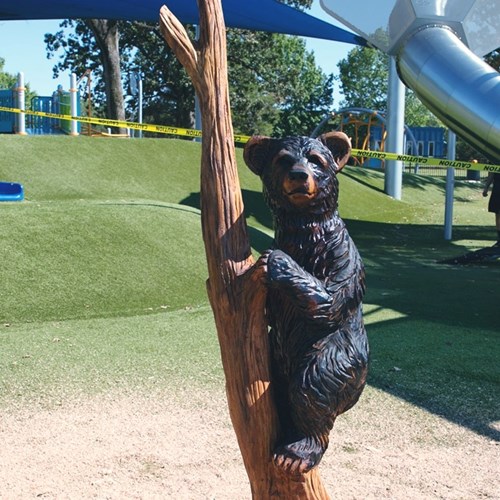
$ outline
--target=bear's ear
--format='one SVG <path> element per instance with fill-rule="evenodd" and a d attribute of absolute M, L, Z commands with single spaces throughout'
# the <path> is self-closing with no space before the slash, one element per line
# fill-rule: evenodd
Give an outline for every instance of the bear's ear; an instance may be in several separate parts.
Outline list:
<path fill-rule="evenodd" d="M 345 165 L 350 157 L 351 149 L 351 140 L 345 133 L 337 131 L 326 133 L 318 137 L 318 138 L 331 152 L 335 161 L 338 166 L 336 171 L 339 172 Z"/>
<path fill-rule="evenodd" d="M 244 160 L 250 170 L 259 176 L 261 176 L 265 167 L 269 162 L 270 148 L 272 139 L 264 136 L 252 136 L 245 145 L 243 154 Z"/>

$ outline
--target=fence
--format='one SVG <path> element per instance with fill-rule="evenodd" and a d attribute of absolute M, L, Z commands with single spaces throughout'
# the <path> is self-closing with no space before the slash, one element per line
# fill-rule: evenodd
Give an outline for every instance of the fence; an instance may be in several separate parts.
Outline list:
<path fill-rule="evenodd" d="M 31 102 L 31 109 L 34 111 L 67 115 L 71 115 L 71 105 L 70 101 L 71 97 L 70 92 L 63 91 L 62 89 L 58 89 L 51 97 L 43 96 L 34 97 Z M 34 116 L 27 116 L 27 127 L 29 133 L 38 135 L 43 134 L 61 134 L 59 133 L 71 134 L 71 122 L 67 120 L 61 120 L 53 118 Z M 80 115 L 80 102 L 77 97 L 77 115 Z M 80 133 L 81 126 L 78 122 L 77 127 L 77 132 Z"/>
<path fill-rule="evenodd" d="M 0 133 L 15 133 L 15 114 L 8 112 L 0 112 Z M 9 89 L 4 90 L 0 90 L 0 105 L 6 107 L 16 107 L 14 96 L 14 91 Z"/>
<path fill-rule="evenodd" d="M 435 166 L 421 166 L 416 164 L 404 163 L 404 172 L 409 173 L 414 173 L 436 177 L 446 177 L 447 167 Z M 455 179 L 478 181 L 487 177 L 488 173 L 489 172 L 482 170 L 483 171 L 475 170 L 455 169 Z"/>

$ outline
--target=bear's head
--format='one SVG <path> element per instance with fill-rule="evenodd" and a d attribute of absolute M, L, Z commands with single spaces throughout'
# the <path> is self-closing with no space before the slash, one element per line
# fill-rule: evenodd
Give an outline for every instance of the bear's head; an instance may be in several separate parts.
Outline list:
<path fill-rule="evenodd" d="M 244 150 L 244 159 L 249 168 L 262 179 L 264 196 L 268 205 L 275 215 L 282 213 L 305 213 L 313 215 L 326 215 L 336 210 L 338 199 L 338 186 L 337 173 L 343 168 L 350 156 L 351 144 L 349 137 L 341 132 L 331 132 L 321 136 L 316 139 L 302 136 L 273 139 L 268 137 L 254 136 L 247 143 Z"/>

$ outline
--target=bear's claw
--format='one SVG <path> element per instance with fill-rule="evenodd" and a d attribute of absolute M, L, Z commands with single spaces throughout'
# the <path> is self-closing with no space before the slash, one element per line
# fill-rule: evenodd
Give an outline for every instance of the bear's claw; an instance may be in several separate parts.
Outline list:
<path fill-rule="evenodd" d="M 294 476 L 298 476 L 306 473 L 319 464 L 325 450 L 313 438 L 304 438 L 302 440 L 281 446 L 276 450 L 273 457 L 275 465 L 288 474 Z"/>

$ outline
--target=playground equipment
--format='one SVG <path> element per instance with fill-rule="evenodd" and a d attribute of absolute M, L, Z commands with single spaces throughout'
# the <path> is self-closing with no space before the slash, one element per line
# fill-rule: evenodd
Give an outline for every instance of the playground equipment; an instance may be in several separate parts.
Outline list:
<path fill-rule="evenodd" d="M 35 96 L 31 101 L 31 110 L 36 111 L 74 116 L 72 109 L 76 111 L 75 115 L 80 115 L 80 105 L 77 91 L 73 85 L 69 91 L 65 91 L 60 84 L 56 91 L 50 96 Z M 74 121 L 64 120 L 42 116 L 29 116 L 27 119 L 28 124 L 27 129 L 29 134 L 59 134 L 78 135 L 81 127 L 80 123 Z M 71 103 L 74 98 L 75 102 Z"/>
<path fill-rule="evenodd" d="M 0 105 L 6 107 L 13 107 L 25 110 L 25 95 L 24 74 L 19 72 L 17 82 L 13 88 L 0 90 Z M 0 133 L 17 133 L 21 135 L 26 135 L 26 131 L 24 117 L 22 114 L 16 115 L 5 112 L 0 112 Z"/>
<path fill-rule="evenodd" d="M 311 133 L 311 137 L 316 137 L 321 133 L 326 131 L 326 126 L 333 122 L 336 126 L 336 130 L 345 132 L 352 139 L 352 147 L 356 149 L 379 151 L 385 151 L 386 134 L 386 119 L 384 114 L 372 109 L 357 107 L 347 107 L 329 113 L 325 116 Z M 415 154 L 435 156 L 441 156 L 443 151 L 442 142 L 438 144 L 439 147 L 431 152 L 430 147 L 431 141 L 417 140 L 415 133 L 422 137 L 426 135 L 423 127 L 411 128 L 405 125 L 404 127 L 406 150 L 407 154 Z M 357 158 L 359 164 L 374 167 L 381 167 L 384 163 L 380 160 L 371 158 Z"/>
<path fill-rule="evenodd" d="M 375 10 L 372 0 L 353 0 L 347 3 L 336 0 L 321 0 L 323 9 L 362 36 L 377 48 L 395 57 L 398 71 L 403 82 L 411 88 L 428 108 L 454 131 L 494 161 L 500 160 L 500 74 L 479 58 L 500 46 L 500 0 L 390 0 L 378 2 Z"/>
<path fill-rule="evenodd" d="M 369 108 L 353 107 L 347 107 L 328 113 L 319 123 L 310 135 L 315 138 L 322 133 L 333 129 L 345 132 L 352 139 L 352 147 L 356 149 L 383 152 L 391 149 L 386 149 L 387 125 L 385 114 Z M 445 129 L 440 127 L 410 127 L 404 124 L 404 154 L 412 156 L 427 156 L 437 158 L 445 158 L 447 146 L 445 140 Z M 356 162 L 361 165 L 372 168 L 385 168 L 386 161 L 371 157 L 355 157 Z M 413 172 L 418 173 L 420 166 L 416 163 L 410 165 L 406 163 L 406 169 L 411 168 Z M 425 171 L 438 172 L 444 168 L 427 167 Z M 467 176 L 472 172 L 468 172 L 463 174 Z"/>
<path fill-rule="evenodd" d="M 15 114 L 2 111 L 0 113 L 0 133 L 14 133 L 15 129 Z M 14 93 L 12 89 L 0 89 L 0 106 L 10 108 L 17 107 L 14 97 Z"/>
<path fill-rule="evenodd" d="M 0 115 L 0 133 L 16 133 L 21 135 L 32 134 L 53 134 L 64 133 L 70 135 L 78 135 L 80 130 L 80 124 L 73 120 L 63 120 L 42 116 L 27 116 L 23 113 L 14 113 L 2 111 Z M 70 91 L 64 91 L 61 85 L 51 96 L 35 96 L 30 102 L 31 110 L 46 113 L 51 113 L 74 116 L 79 116 L 81 112 L 79 94 L 76 83 L 76 76 L 72 73 L 70 81 Z M 25 98 L 24 73 L 19 73 L 17 84 L 13 89 L 0 89 L 0 105 L 4 107 L 26 109 Z"/>
<path fill-rule="evenodd" d="M 24 197 L 24 189 L 22 185 L 18 183 L 6 182 L 0 182 L 0 202 L 13 201 L 23 201 Z"/>
<path fill-rule="evenodd" d="M 384 151 L 385 149 L 386 133 L 385 120 L 379 113 L 375 112 L 364 114 L 362 110 L 350 110 L 341 110 L 340 119 L 340 125 L 338 130 L 347 133 L 353 142 L 353 147 L 365 150 L 369 149 L 373 150 Z M 370 160 L 366 158 L 358 158 L 360 164 L 370 163 Z"/>

